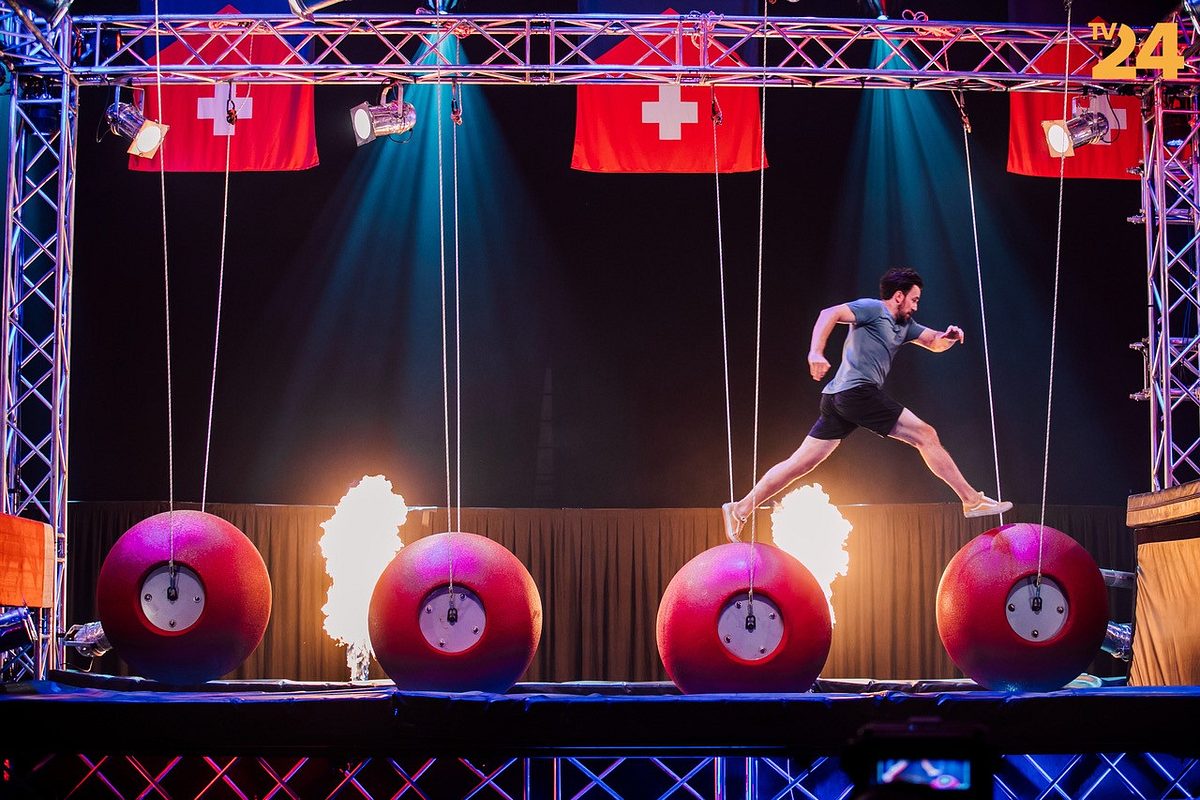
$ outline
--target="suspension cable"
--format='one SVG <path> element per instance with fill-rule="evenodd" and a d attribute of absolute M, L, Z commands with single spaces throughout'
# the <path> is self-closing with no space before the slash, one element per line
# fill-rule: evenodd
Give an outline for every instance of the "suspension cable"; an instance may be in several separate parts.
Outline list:
<path fill-rule="evenodd" d="M 965 159 L 967 174 L 973 239 L 979 295 L 979 302 L 987 388 L 996 486 L 996 501 L 1003 501 L 1001 486 L 995 408 L 988 331 L 984 293 L 975 195 L 969 138 L 972 132 L 962 93 L 958 92 L 953 95 L 961 116 L 962 123 Z M 1000 516 L 1000 524 L 1004 524 L 1003 512 Z"/>
<path fill-rule="evenodd" d="M 201 512 L 205 512 L 206 504 L 213 421 L 215 402 L 215 389 L 221 328 L 223 299 L 223 288 L 227 247 L 227 229 L 229 214 L 229 202 L 231 147 L 233 135 L 232 129 L 226 137 L 222 223 L 220 247 L 218 285 L 212 368 L 204 457 L 201 502 Z M 235 91 L 235 85 L 230 81 L 231 96 Z M 235 103 L 236 95 L 228 101 L 231 105 Z"/>
<path fill-rule="evenodd" d="M 1058 303 L 1059 297 L 1063 216 L 1063 204 L 1065 180 L 1065 155 L 1059 155 L 1059 183 L 1056 234 L 1049 370 L 1042 484 L 1039 526 L 1038 566 L 1035 587 L 1039 595 L 1042 580 L 1049 456 L 1056 344 Z M 1071 72 L 1070 57 L 1072 0 L 1065 0 L 1066 20 L 1066 43 L 1064 60 L 1063 119 L 1067 119 L 1069 96 L 1069 84 Z"/>
<path fill-rule="evenodd" d="M 448 349 L 449 345 L 447 283 L 444 180 L 444 144 L 442 110 L 442 96 L 443 92 L 441 38 L 452 34 L 443 26 L 434 41 L 434 56 L 437 69 L 436 92 L 438 170 L 439 252 L 440 256 L 443 390 L 447 500 L 447 533 L 455 531 L 454 511 L 455 496 L 453 492 L 450 441 L 451 435 Z M 459 275 L 457 130 L 452 122 L 452 150 L 454 250 L 455 363 L 456 419 L 455 445 L 458 495 L 457 524 L 461 528 L 461 377 L 459 311 Z M 459 618 L 454 595 L 454 581 L 455 563 L 453 546 L 448 545 L 448 600 L 447 621 L 454 625 Z M 455 86 L 452 80 L 452 96 L 451 113 L 455 116 L 454 99 Z"/>
<path fill-rule="evenodd" d="M 163 242 L 163 268 L 164 292 L 167 402 L 168 448 L 168 528 L 169 554 L 168 571 L 171 589 L 175 587 L 175 572 L 174 479 L 173 402 L 170 291 L 169 284 L 169 257 L 165 176 L 165 150 L 166 144 L 165 139 L 160 145 L 158 156 L 159 166 L 161 209 L 161 222 Z M 154 23 L 156 99 L 160 120 L 163 115 L 160 17 L 159 0 L 154 0 Z"/>
<path fill-rule="evenodd" d="M 765 138 L 767 70 L 767 37 L 762 42 L 763 79 L 760 91 L 759 196 L 756 302 L 755 325 L 754 407 L 752 449 L 752 486 L 758 486 L 758 457 L 761 380 L 762 300 L 763 295 L 765 223 Z M 748 605 L 752 616 L 753 610 L 755 575 L 755 550 L 757 543 L 757 499 L 752 490 L 751 533 L 751 548 L 749 576 Z M 763 0 L 763 28 L 767 26 L 770 0 Z"/>
<path fill-rule="evenodd" d="M 442 110 L 442 84 L 440 54 L 440 43 L 435 37 L 433 50 L 437 71 L 435 89 L 437 93 L 435 106 L 437 118 L 436 128 L 438 161 L 439 256 L 440 268 L 443 397 L 445 462 L 447 509 L 447 531 L 453 527 L 452 513 L 453 499 L 451 477 L 449 387 L 446 279 L 444 177 L 443 133 Z"/>
<path fill-rule="evenodd" d="M 711 87 L 713 144 L 718 243 L 718 262 L 720 279 L 722 332 L 725 375 L 725 393 L 730 491 L 731 503 L 734 495 L 732 429 L 730 403 L 731 394 L 729 372 L 727 317 L 726 304 L 724 258 L 720 187 L 720 164 L 717 129 L 723 120 L 719 104 L 716 98 L 715 87 Z M 753 610 L 755 569 L 754 558 L 756 545 L 753 519 L 756 512 L 751 509 L 751 550 L 748 562 L 748 580 L 746 626 L 749 631 L 756 625 Z M 757 433 L 757 381 L 756 383 L 755 403 L 756 401 L 755 428 Z M 758 443 L 755 439 L 755 458 Z"/>
<path fill-rule="evenodd" d="M 710 87 L 711 98 L 714 165 L 714 176 L 716 207 L 717 246 L 721 310 L 721 322 L 727 443 L 729 492 L 730 502 L 734 502 L 734 464 L 732 432 L 731 391 L 727 313 L 726 289 L 723 235 L 720 169 L 718 145 L 718 127 L 720 123 L 720 110 L 715 93 L 715 87 Z"/>
<path fill-rule="evenodd" d="M 459 159 L 457 130 L 461 122 L 461 90 L 456 80 L 452 80 L 451 98 L 452 165 L 453 179 L 452 196 L 453 206 L 454 270 L 455 378 L 455 414 L 456 422 L 455 491 L 457 518 L 455 530 L 462 531 L 462 429 L 461 336 L 460 291 L 460 238 L 459 215 Z M 456 53 L 455 63 L 458 63 L 458 38 L 454 41 Z"/>
<path fill-rule="evenodd" d="M 451 121 L 452 143 L 454 267 L 455 381 L 455 444 L 456 448 L 455 463 L 456 486 L 455 490 L 457 522 L 453 530 L 462 531 L 462 424 L 461 405 L 462 395 L 461 370 L 460 262 L 460 251 L 458 162 L 459 158 L 457 130 L 462 119 L 460 89 L 456 80 L 452 78 L 451 93 Z M 448 622 L 457 623 L 458 613 L 454 599 L 455 556 L 453 548 L 449 550 L 449 601 Z M 455 37 L 455 64 L 459 63 L 458 41 Z"/>

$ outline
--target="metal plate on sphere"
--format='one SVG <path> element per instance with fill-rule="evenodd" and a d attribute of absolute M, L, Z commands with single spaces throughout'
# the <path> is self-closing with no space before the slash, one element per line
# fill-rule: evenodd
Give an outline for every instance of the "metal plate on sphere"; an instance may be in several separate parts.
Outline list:
<path fill-rule="evenodd" d="M 206 597 L 203 585 L 198 575 L 187 566 L 176 564 L 176 599 L 171 599 L 169 566 L 164 564 L 152 570 L 142 583 L 140 597 L 142 611 L 153 626 L 167 632 L 181 632 L 192 626 L 202 614 Z"/>
<path fill-rule="evenodd" d="M 1036 607 L 1035 599 L 1038 595 L 1035 576 L 1017 581 L 1010 590 L 1006 602 L 1006 617 L 1009 625 L 1017 635 L 1031 642 L 1042 642 L 1053 638 L 1063 627 L 1069 615 L 1069 604 L 1060 586 L 1053 579 L 1043 576 L 1041 581 L 1040 596 L 1041 601 L 1040 610 Z"/>
<path fill-rule="evenodd" d="M 483 634 L 486 622 L 486 613 L 482 602 L 476 594 L 464 587 L 456 586 L 451 594 L 450 586 L 446 585 L 436 589 L 426 597 L 419 610 L 419 626 L 423 636 L 432 647 L 440 651 L 451 653 L 463 652 L 473 646 Z M 457 614 L 456 621 L 452 621 L 452 606 Z"/>
<path fill-rule="evenodd" d="M 757 594 L 751 605 L 748 594 L 733 595 L 722 608 L 718 620 L 718 634 L 724 647 L 739 658 L 751 661 L 763 659 L 773 654 L 783 640 L 784 624 L 780 610 L 770 599 Z M 753 611 L 753 629 L 746 623 L 751 607 Z"/>

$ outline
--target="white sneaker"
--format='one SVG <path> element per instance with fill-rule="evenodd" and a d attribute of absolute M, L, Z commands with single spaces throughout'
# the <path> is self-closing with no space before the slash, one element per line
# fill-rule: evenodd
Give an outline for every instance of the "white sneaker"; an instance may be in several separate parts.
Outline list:
<path fill-rule="evenodd" d="M 1010 510 L 1014 505 L 1009 501 L 999 501 L 992 499 L 981 493 L 977 502 L 973 504 L 963 503 L 963 510 L 965 518 L 975 518 L 1002 514 Z"/>
<path fill-rule="evenodd" d="M 745 519 L 737 517 L 733 510 L 733 502 L 722 504 L 721 510 L 724 529 L 727 539 L 733 543 L 737 543 L 741 541 L 740 531 L 745 522 Z"/>

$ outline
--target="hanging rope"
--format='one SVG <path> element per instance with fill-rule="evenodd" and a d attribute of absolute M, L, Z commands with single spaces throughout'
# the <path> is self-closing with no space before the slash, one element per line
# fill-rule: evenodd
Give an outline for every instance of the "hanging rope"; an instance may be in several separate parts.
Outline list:
<path fill-rule="evenodd" d="M 461 529 L 461 349 L 459 270 L 458 157 L 456 125 L 461 118 L 457 100 L 457 83 L 452 79 L 452 186 L 454 253 L 455 375 L 455 484 L 451 480 L 449 378 L 446 243 L 445 221 L 446 213 L 444 191 L 444 147 L 442 105 L 441 39 L 435 38 L 434 54 L 437 68 L 436 98 L 438 166 L 439 251 L 440 255 L 442 335 L 443 394 L 447 497 L 447 533 Z M 458 622 L 458 612 L 454 594 L 455 561 L 453 547 L 448 545 L 448 599 L 447 620 L 451 625 Z M 444 37 L 452 33 L 452 29 L 443 27 L 437 36 Z M 457 508 L 457 529 L 454 515 Z M 457 486 L 457 496 L 452 490 Z"/>
<path fill-rule="evenodd" d="M 173 395 L 171 347 L 171 314 L 169 280 L 169 256 L 167 220 L 167 205 L 165 183 L 165 151 L 166 143 L 164 139 L 159 150 L 159 167 L 163 253 L 166 364 L 168 443 L 168 528 L 169 550 L 168 572 L 169 576 L 169 594 L 174 594 L 176 569 L 175 563 L 174 489 Z M 156 99 L 159 115 L 161 120 L 163 107 L 162 98 L 161 38 L 159 0 L 154 0 L 154 23 Z"/>
<path fill-rule="evenodd" d="M 969 138 L 972 131 L 962 92 L 957 92 L 952 95 L 959 110 L 962 122 L 965 159 L 967 173 L 973 240 L 976 266 L 986 378 L 996 486 L 996 501 L 1003 501 L 1001 486 L 995 413 L 995 408 L 987 321 L 984 294 L 974 186 Z M 1000 514 L 1000 524 L 1004 525 L 1004 515 Z"/>
<path fill-rule="evenodd" d="M 1035 588 L 1035 596 L 1039 602 L 1042 577 L 1044 548 L 1044 531 L 1048 478 L 1048 473 L 1056 343 L 1058 302 L 1059 296 L 1063 215 L 1063 202 L 1065 182 L 1065 156 L 1060 155 L 1058 198 L 1051 331 L 1050 355 L 1042 485 L 1039 531 L 1038 564 Z M 1070 56 L 1072 5 L 1071 0 L 1065 0 L 1066 20 L 1066 37 L 1063 96 L 1063 120 L 1067 119 L 1069 98 Z"/>
<path fill-rule="evenodd" d="M 746 630 L 751 631 L 755 629 L 754 600 L 755 557 L 758 545 L 758 499 L 755 489 L 758 485 L 758 408 L 762 384 L 762 256 L 765 224 L 763 218 L 766 207 L 767 166 L 767 36 L 762 39 L 762 85 L 758 92 L 758 175 L 758 276 L 755 290 L 754 375 L 754 434 L 750 454 L 750 487 L 750 520 L 750 587 L 746 593 Z M 762 28 L 767 29 L 768 0 L 762 0 Z"/>
<path fill-rule="evenodd" d="M 757 485 L 759 415 L 761 380 L 761 352 L 765 190 L 765 95 L 768 76 L 766 72 L 767 56 L 766 47 L 767 41 L 764 36 L 762 49 L 763 79 L 760 95 L 759 203 L 755 332 L 754 405 L 752 451 L 752 487 Z M 725 390 L 730 499 L 734 501 L 733 455 L 727 321 L 720 188 L 720 165 L 717 130 L 722 121 L 719 104 L 713 87 L 712 94 L 713 147 L 717 211 L 718 253 L 720 276 L 723 350 L 725 375 Z M 751 550 L 749 559 L 746 628 L 752 632 L 756 625 L 753 609 L 755 581 L 755 556 L 757 544 L 757 499 L 752 488 L 751 498 L 752 506 L 749 519 L 751 532 L 750 541 Z M 767 0 L 763 4 L 763 27 L 767 26 L 769 6 Z"/>
<path fill-rule="evenodd" d="M 762 301 L 763 294 L 765 223 L 765 136 L 767 69 L 767 39 L 764 35 L 762 45 L 763 82 L 760 89 L 759 198 L 756 299 L 755 326 L 754 408 L 752 448 L 752 486 L 758 486 L 758 457 L 761 381 Z M 752 496 L 752 508 L 750 517 L 751 537 L 751 549 L 749 575 L 748 606 L 749 610 L 748 625 L 753 618 L 753 608 L 755 577 L 755 551 L 757 544 L 757 496 Z M 765 30 L 768 22 L 769 0 L 763 0 L 763 26 Z"/>
<path fill-rule="evenodd" d="M 727 319 L 725 285 L 720 185 L 720 164 L 717 129 L 724 120 L 716 97 L 715 87 L 711 87 L 711 113 L 713 136 L 714 170 L 717 216 L 718 248 L 718 260 L 720 276 L 722 331 L 725 378 L 725 392 L 730 491 L 731 503 L 734 498 L 732 432 L 730 401 L 731 396 L 729 372 Z M 755 545 L 753 521 L 752 521 L 751 552 L 748 568 L 748 582 L 746 628 L 752 631 L 756 625 L 753 609 L 755 568 L 754 561 Z M 757 380 L 756 382 L 755 404 L 756 402 L 755 427 L 757 433 Z M 757 448 L 757 441 L 755 441 L 755 459 Z M 752 509 L 751 520 L 755 515 Z"/>
<path fill-rule="evenodd" d="M 727 442 L 729 496 L 731 502 L 735 501 L 733 444 L 732 437 L 731 391 L 725 274 L 720 171 L 718 144 L 718 128 L 721 123 L 721 112 L 715 93 L 715 87 L 710 87 L 711 99 L 711 116 L 713 139 L 715 191 L 719 278 L 721 310 L 721 323 Z"/>
<path fill-rule="evenodd" d="M 462 119 L 460 88 L 456 80 L 452 80 L 451 98 L 453 189 L 454 287 L 455 357 L 455 388 L 456 446 L 455 467 L 456 473 L 455 490 L 457 518 L 455 530 L 462 531 L 462 425 L 461 402 L 462 393 L 461 372 L 461 325 L 460 302 L 460 259 L 458 142 L 457 131 Z M 458 40 L 455 38 L 456 62 L 458 63 Z M 453 580 L 451 572 L 451 585 Z"/>
<path fill-rule="evenodd" d="M 230 177 L 231 147 L 233 133 L 232 129 L 226 139 L 222 217 L 219 264 L 218 286 L 212 367 L 203 470 L 201 504 L 201 512 L 205 511 L 206 503 L 215 399 L 215 388 L 221 327 L 223 299 L 223 287 L 226 257 Z M 229 114 L 236 121 L 234 85 L 231 81 L 230 86 Z"/>
<path fill-rule="evenodd" d="M 435 37 L 433 50 L 436 64 L 436 122 L 438 166 L 439 251 L 441 284 L 441 317 L 444 430 L 447 509 L 447 531 L 453 527 L 452 513 L 453 499 L 451 477 L 450 433 L 448 346 L 448 332 L 446 284 L 445 219 L 444 188 L 444 170 L 442 104 L 442 84 L 440 54 L 440 43 Z"/>

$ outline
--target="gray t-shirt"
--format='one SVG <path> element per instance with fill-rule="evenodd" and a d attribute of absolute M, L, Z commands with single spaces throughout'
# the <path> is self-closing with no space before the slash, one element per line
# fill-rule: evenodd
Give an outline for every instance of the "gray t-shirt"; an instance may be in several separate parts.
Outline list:
<path fill-rule="evenodd" d="M 863 385 L 882 386 L 891 366 L 895 354 L 901 345 L 918 337 L 928 328 L 911 320 L 905 323 L 897 322 L 882 300 L 863 298 L 846 303 L 854 315 L 854 321 L 846 338 L 839 367 L 833 379 L 823 389 L 823 394 L 832 394 Z"/>

